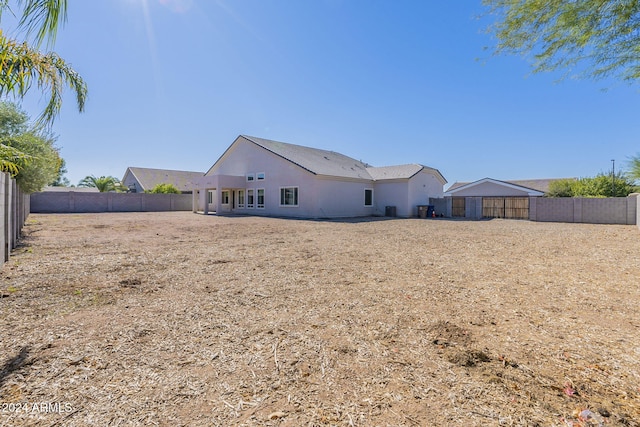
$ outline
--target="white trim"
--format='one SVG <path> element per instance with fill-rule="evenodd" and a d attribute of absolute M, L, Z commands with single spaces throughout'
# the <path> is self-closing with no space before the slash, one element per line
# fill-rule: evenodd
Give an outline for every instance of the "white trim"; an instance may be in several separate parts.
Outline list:
<path fill-rule="evenodd" d="M 256 209 L 265 209 L 265 204 L 266 192 L 264 188 L 257 188 L 256 191 L 256 205 L 255 203 Z M 260 206 L 259 201 L 259 194 L 261 190 L 262 192 L 262 199 L 263 202 Z"/>
<path fill-rule="evenodd" d="M 244 189 L 238 189 L 236 192 L 237 196 L 237 200 L 236 205 L 238 209 L 244 209 L 245 207 L 245 200 L 246 190 Z M 242 196 L 240 195 L 242 192 Z"/>
<path fill-rule="evenodd" d="M 251 173 L 249 173 L 245 175 L 247 183 L 248 182 L 254 182 L 255 180 L 255 174 Z"/>
<path fill-rule="evenodd" d="M 229 205 L 230 203 L 230 190 L 221 190 L 221 204 L 224 205 Z M 226 203 L 225 200 L 225 193 L 226 195 Z"/>
<path fill-rule="evenodd" d="M 255 208 L 255 189 L 251 188 L 249 189 L 247 189 L 247 202 L 246 207 L 247 209 L 251 209 Z M 251 192 L 252 203 L 249 203 L 249 192 Z"/>
<path fill-rule="evenodd" d="M 266 179 L 266 175 L 265 172 L 259 172 L 257 173 L 256 174 L 256 181 L 264 181 Z"/>
<path fill-rule="evenodd" d="M 297 186 L 281 186 L 283 187 L 279 187 L 279 206 L 282 207 L 286 208 L 295 207 L 299 207 L 299 187 Z M 295 204 L 283 204 L 283 195 L 282 191 L 289 189 L 293 189 L 296 191 L 295 192 L 294 196 Z"/>
<path fill-rule="evenodd" d="M 364 207 L 368 207 L 367 208 L 375 206 L 374 205 L 374 188 L 364 188 Z M 371 204 L 369 205 L 366 204 L 366 198 L 367 200 L 366 193 L 367 191 L 371 191 Z"/>

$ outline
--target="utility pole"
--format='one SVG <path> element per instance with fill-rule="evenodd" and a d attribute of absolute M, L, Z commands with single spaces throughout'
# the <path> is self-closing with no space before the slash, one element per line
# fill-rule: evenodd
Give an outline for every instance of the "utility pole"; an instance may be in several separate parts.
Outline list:
<path fill-rule="evenodd" d="M 615 197 L 615 159 L 611 159 L 612 163 L 612 196 L 610 197 Z"/>

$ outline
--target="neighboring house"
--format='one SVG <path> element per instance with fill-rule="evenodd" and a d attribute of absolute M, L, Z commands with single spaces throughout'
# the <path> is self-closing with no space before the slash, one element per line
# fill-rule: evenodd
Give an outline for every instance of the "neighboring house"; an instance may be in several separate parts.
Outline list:
<path fill-rule="evenodd" d="M 141 193 L 152 189 L 159 184 L 171 184 L 180 190 L 183 194 L 192 192 L 193 182 L 199 179 L 203 176 L 203 172 L 156 169 L 136 167 L 128 167 L 122 180 L 122 184 L 132 192 L 137 192 Z"/>
<path fill-rule="evenodd" d="M 55 186 L 47 186 L 40 192 L 77 192 L 90 193 L 99 192 L 98 188 L 92 187 L 75 187 Z"/>
<path fill-rule="evenodd" d="M 442 197 L 444 185 L 447 181 L 437 169 L 417 164 L 383 167 L 372 167 L 362 162 L 336 152 L 240 135 L 196 184 L 194 188 L 193 202 L 194 210 L 221 213 L 237 213 L 270 216 L 317 218 L 359 217 L 389 214 L 405 217 L 417 216 L 417 205 L 427 205 L 430 198 Z"/>
<path fill-rule="evenodd" d="M 529 219 L 529 197 L 542 197 L 548 191 L 549 185 L 554 179 L 549 179 L 506 181 L 502 181 L 489 178 L 485 178 L 471 183 L 454 183 L 444 194 L 447 204 L 447 216 L 473 218 L 506 218 Z"/>

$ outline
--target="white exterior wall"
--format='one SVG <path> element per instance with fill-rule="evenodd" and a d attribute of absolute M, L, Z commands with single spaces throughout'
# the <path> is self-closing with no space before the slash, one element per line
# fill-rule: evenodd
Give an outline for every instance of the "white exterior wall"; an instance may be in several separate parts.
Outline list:
<path fill-rule="evenodd" d="M 339 181 L 336 179 L 321 179 L 316 180 L 316 201 L 317 217 L 322 218 L 356 217 L 371 216 L 375 213 L 376 192 L 372 181 L 357 181 L 347 180 Z M 374 189 L 373 196 L 374 205 L 370 207 L 365 207 L 365 189 Z"/>
<path fill-rule="evenodd" d="M 443 197 L 443 184 L 437 177 L 426 171 L 422 171 L 417 174 L 408 180 L 404 179 L 381 181 L 376 182 L 374 188 L 374 200 L 376 208 L 375 215 L 384 215 L 386 206 L 396 206 L 396 213 L 398 217 L 412 217 L 417 216 L 417 205 L 429 205 L 429 198 L 439 198 Z"/>
<path fill-rule="evenodd" d="M 410 216 L 418 216 L 417 207 L 419 205 L 428 205 L 430 198 L 443 198 L 443 184 L 437 177 L 432 174 L 425 171 L 421 171 L 409 180 L 408 205 L 408 211 L 411 213 Z"/>
<path fill-rule="evenodd" d="M 263 188 L 265 192 L 265 208 L 240 208 L 233 209 L 234 213 L 257 215 L 311 218 L 321 217 L 322 218 L 364 216 L 373 215 L 373 208 L 364 208 L 364 188 L 373 188 L 373 183 L 365 181 L 338 181 L 338 178 L 329 178 L 317 176 L 294 164 L 264 149 L 244 140 L 239 140 L 233 149 L 225 154 L 214 170 L 210 171 L 207 175 L 223 175 L 244 176 L 248 173 L 265 173 L 265 180 L 244 181 L 245 201 L 248 189 L 254 189 L 254 203 L 257 203 L 257 189 Z M 298 206 L 280 206 L 280 191 L 281 187 L 298 187 Z M 204 203 L 206 192 L 201 192 L 200 205 Z M 227 212 L 224 205 L 220 212 Z M 221 188 L 217 192 L 227 189 Z"/>
<path fill-rule="evenodd" d="M 379 181 L 375 183 L 374 190 L 374 203 L 376 210 L 375 215 L 385 215 L 385 210 L 386 206 L 396 206 L 396 215 L 399 217 L 407 217 L 411 216 L 411 210 L 409 209 L 408 198 L 408 186 L 406 180 L 400 180 L 396 181 Z"/>
<path fill-rule="evenodd" d="M 135 188 L 137 193 L 138 192 L 143 192 L 143 190 L 140 185 L 135 178 L 130 172 L 127 172 L 122 182 L 122 184 L 128 188 Z"/>
<path fill-rule="evenodd" d="M 224 178 L 242 177 L 234 188 L 217 187 L 217 202 L 221 201 L 221 191 L 236 191 L 241 189 L 245 191 L 245 207 L 241 208 L 221 204 L 217 212 L 255 215 L 312 218 L 362 217 L 376 215 L 384 215 L 386 206 L 395 206 L 397 217 L 411 217 L 417 214 L 416 204 L 424 205 L 428 203 L 430 197 L 443 197 L 443 184 L 436 176 L 425 171 L 416 174 L 411 180 L 403 179 L 379 181 L 353 179 L 316 175 L 291 162 L 276 155 L 263 148 L 243 139 L 238 139 L 204 177 L 213 176 Z M 280 191 L 281 187 L 298 187 L 298 206 L 280 206 Z M 246 208 L 247 189 L 254 189 L 254 203 L 257 204 L 257 189 L 265 189 L 265 208 Z M 198 201 L 198 208 L 202 209 L 206 202 L 207 192 L 201 189 L 198 196 L 193 199 Z M 365 206 L 365 189 L 373 189 L 373 206 Z M 245 178 L 248 173 L 255 174 L 264 173 L 266 179 L 249 181 Z M 227 178 L 226 182 L 234 182 Z"/>

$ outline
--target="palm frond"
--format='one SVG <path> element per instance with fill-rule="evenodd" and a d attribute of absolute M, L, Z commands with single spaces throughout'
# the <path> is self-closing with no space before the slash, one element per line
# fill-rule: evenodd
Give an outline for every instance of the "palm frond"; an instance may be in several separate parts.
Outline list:
<path fill-rule="evenodd" d="M 67 10 L 67 0 L 18 0 L 19 4 L 24 4 L 23 13 L 18 26 L 25 29 L 28 35 L 35 34 L 36 46 L 41 45 L 43 41 L 48 39 L 49 45 L 52 45 L 57 35 L 57 30 L 60 24 L 66 22 Z"/>
<path fill-rule="evenodd" d="M 20 151 L 15 148 L 5 144 L 0 143 L 0 171 L 5 172 L 9 172 L 13 176 L 17 175 L 21 168 L 21 164 L 25 164 L 33 157 L 29 155 Z"/>
<path fill-rule="evenodd" d="M 62 104 L 62 96 L 65 86 L 70 87 L 75 93 L 79 111 L 83 111 L 87 95 L 87 87 L 85 82 L 75 70 L 54 52 L 43 54 L 32 48 L 26 43 L 19 43 L 12 39 L 6 38 L 0 29 L 0 64 L 2 68 L 0 72 L 0 96 L 13 95 L 22 99 L 35 80 L 39 89 L 49 93 L 49 100 L 44 110 L 38 119 L 38 123 L 51 123 L 59 112 Z"/>

